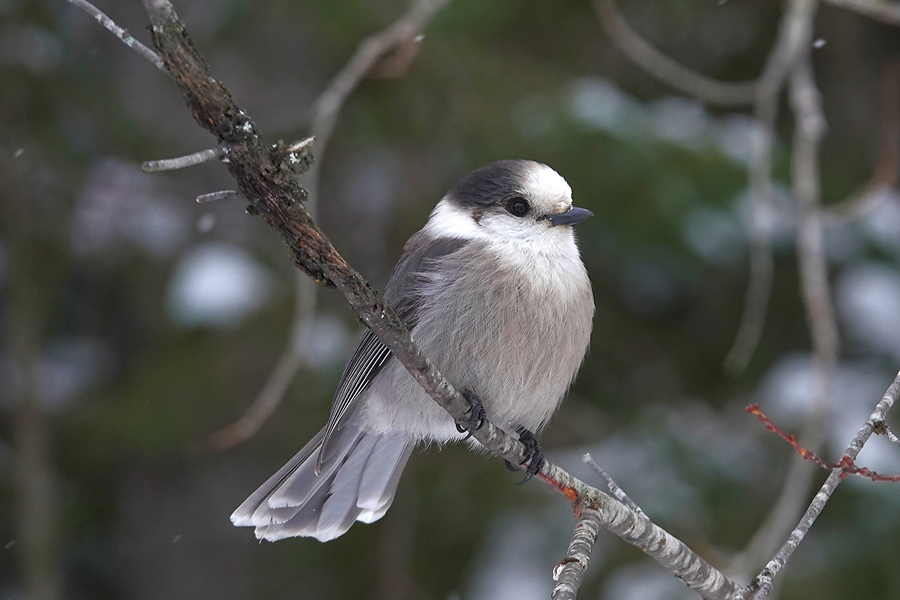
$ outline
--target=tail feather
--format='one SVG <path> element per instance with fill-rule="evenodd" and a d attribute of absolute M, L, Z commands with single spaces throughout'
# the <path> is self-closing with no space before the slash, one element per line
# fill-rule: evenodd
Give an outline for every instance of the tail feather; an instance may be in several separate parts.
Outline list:
<path fill-rule="evenodd" d="M 369 499 L 357 519 L 358 520 L 365 523 L 371 523 L 381 518 L 386 512 L 392 503 L 396 492 L 400 477 L 410 455 L 412 450 L 410 446 L 405 446 L 402 450 L 398 458 L 395 466 L 389 477 L 385 483 L 384 487 L 377 501 Z"/>
<path fill-rule="evenodd" d="M 305 506 L 297 507 L 295 515 L 284 523 L 274 523 L 255 527 L 255 533 L 256 539 L 264 539 L 268 541 L 275 541 L 292 537 L 318 537 L 318 521 L 321 507 L 324 503 L 330 491 L 329 486 L 323 484 L 313 495 Z"/>
<path fill-rule="evenodd" d="M 331 493 L 322 508 L 318 524 L 320 530 L 340 529 L 341 525 L 346 521 L 348 516 L 352 514 L 351 525 L 362 509 L 357 506 L 357 500 L 363 473 L 380 436 L 367 435 L 362 437 L 358 444 L 340 467 L 331 485 Z M 379 466 L 384 469 L 384 464 Z"/>
<path fill-rule="evenodd" d="M 401 435 L 383 435 L 379 440 L 372 452 L 360 482 L 358 498 L 358 506 L 367 510 L 377 510 L 387 502 L 389 504 L 395 493 L 400 474 L 405 466 L 411 450 L 406 440 Z M 383 465 L 393 465 L 392 469 L 383 468 Z"/>
<path fill-rule="evenodd" d="M 336 439 L 329 443 L 329 454 L 333 457 L 319 474 L 315 470 L 323 436 L 321 432 L 238 508 L 231 517 L 235 526 L 254 526 L 257 538 L 271 541 L 296 536 L 314 537 L 324 542 L 344 534 L 355 521 L 372 522 L 383 516 L 393 499 L 400 476 L 412 449 L 402 437 L 363 432 L 353 424 L 343 427 Z"/>
<path fill-rule="evenodd" d="M 329 445 L 329 451 L 340 458 L 330 461 L 320 472 L 316 471 L 318 457 L 322 445 L 293 470 L 291 476 L 269 494 L 267 501 L 268 506 L 273 508 L 301 506 L 308 502 L 313 493 L 321 486 L 323 481 L 328 480 L 341 469 L 364 435 L 358 428 L 348 427 L 341 431 L 339 437 L 333 435 Z"/>
<path fill-rule="evenodd" d="M 305 464 L 308 459 L 316 454 L 322 442 L 324 435 L 324 429 L 311 439 L 293 458 L 266 481 L 237 508 L 231 516 L 232 523 L 236 526 L 254 526 L 253 515 L 258 509 L 266 504 L 268 497 L 290 478 L 297 468 Z"/>

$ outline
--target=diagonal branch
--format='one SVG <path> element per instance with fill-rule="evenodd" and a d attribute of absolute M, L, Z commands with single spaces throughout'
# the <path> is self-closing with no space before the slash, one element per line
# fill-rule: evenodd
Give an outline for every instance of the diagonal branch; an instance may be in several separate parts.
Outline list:
<path fill-rule="evenodd" d="M 139 41 L 132 37 L 128 31 L 118 25 L 104 13 L 92 4 L 86 0 L 66 0 L 71 4 L 81 9 L 93 17 L 105 28 L 112 33 L 124 43 L 153 64 L 159 69 L 164 70 L 162 61 L 154 51 Z"/>
<path fill-rule="evenodd" d="M 210 74 L 204 60 L 194 47 L 185 29 L 168 0 L 144 0 L 152 25 L 152 37 L 166 68 L 180 88 L 188 106 L 198 123 L 232 149 L 226 166 L 242 194 L 251 201 L 252 212 L 261 216 L 280 234 L 288 246 L 292 260 L 299 268 L 318 281 L 340 291 L 356 314 L 391 351 L 429 395 L 461 425 L 466 424 L 469 403 L 439 372 L 415 345 L 406 326 L 377 292 L 341 257 L 303 207 L 306 195 L 284 163 L 282 156 L 263 144 L 251 118 L 235 104 L 226 88 Z M 549 462 L 545 462 L 536 477 L 570 500 L 582 514 L 586 511 L 595 514 L 604 529 L 641 548 L 704 597 L 713 600 L 725 600 L 737 596 L 739 587 L 695 554 L 684 544 L 654 524 L 645 515 L 640 515 Z M 525 449 L 519 441 L 486 420 L 474 437 L 495 454 L 515 464 L 523 463 Z"/>
<path fill-rule="evenodd" d="M 588 452 L 582 457 L 582 461 L 586 464 L 602 479 L 612 495 L 620 502 L 624 504 L 637 513 L 644 514 L 644 512 L 622 489 L 605 471 L 592 457 Z"/>
<path fill-rule="evenodd" d="M 592 512 L 584 511 L 578 519 L 568 549 L 566 557 L 555 569 L 553 579 L 557 582 L 552 591 L 551 600 L 575 600 L 579 588 L 583 580 L 595 544 L 601 527 L 596 515 Z"/>

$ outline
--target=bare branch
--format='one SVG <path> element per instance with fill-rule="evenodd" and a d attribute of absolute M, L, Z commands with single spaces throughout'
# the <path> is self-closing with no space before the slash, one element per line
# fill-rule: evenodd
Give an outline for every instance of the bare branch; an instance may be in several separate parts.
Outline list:
<path fill-rule="evenodd" d="M 794 551 L 803 540 L 835 490 L 845 476 L 843 469 L 835 469 L 829 476 L 813 500 L 797 527 L 792 531 L 785 544 L 748 587 L 744 597 L 750 600 L 763 600 L 771 592 L 774 579 L 782 569 Z M 900 397 L 900 374 L 899 372 L 865 423 L 851 441 L 844 454 L 852 460 L 854 460 L 877 427 L 886 422 L 887 413 Z"/>
<path fill-rule="evenodd" d="M 200 195 L 195 199 L 199 203 L 204 203 L 241 197 L 240 193 L 234 190 L 222 190 L 224 191 L 213 192 Z"/>
<path fill-rule="evenodd" d="M 551 600 L 575 600 L 579 588 L 583 580 L 595 544 L 600 530 L 600 524 L 595 514 L 591 512 L 583 512 L 577 520 L 571 541 L 568 547 L 566 558 L 554 568 L 553 578 L 557 583 L 552 591 Z"/>
<path fill-rule="evenodd" d="M 162 61 L 154 51 L 139 41 L 132 37 L 130 33 L 126 30 L 117 25 L 114 21 L 92 4 L 86 0 L 66 0 L 71 4 L 86 12 L 93 17 L 105 28 L 112 33 L 125 44 L 152 63 L 161 70 L 165 70 Z"/>
<path fill-rule="evenodd" d="M 874 433 L 886 436 L 889 441 L 894 444 L 900 445 L 900 438 L 888 427 L 886 423 L 881 423 L 876 425 Z"/>
<path fill-rule="evenodd" d="M 812 36 L 816 2 L 808 0 L 792 0 L 788 10 L 797 20 L 792 30 L 796 37 L 794 46 L 799 53 L 791 65 L 790 88 L 791 107 L 796 118 L 792 154 L 792 189 L 798 204 L 798 255 L 803 297 L 814 346 L 814 373 L 813 406 L 806 429 L 811 445 L 818 446 L 822 440 L 823 423 L 830 411 L 830 396 L 834 369 L 837 361 L 838 337 L 828 282 L 828 266 L 824 255 L 818 151 L 826 126 L 819 93 L 814 82 L 812 68 Z M 771 511 L 743 557 L 745 561 L 755 560 L 758 553 L 767 552 L 775 537 L 788 529 L 790 521 L 799 511 L 812 476 L 811 469 L 795 461 L 779 497 L 776 508 Z"/>
<path fill-rule="evenodd" d="M 768 560 L 780 547 L 786 534 L 791 531 L 802 515 L 807 503 L 808 494 L 815 475 L 819 472 L 815 465 L 798 454 L 793 457 L 778 497 L 744 549 L 731 560 L 726 572 L 743 573 L 749 572 L 760 564 Z M 811 436 L 814 444 L 819 445 L 821 436 L 821 429 L 817 432 L 809 425 L 804 428 L 804 435 Z"/>
<path fill-rule="evenodd" d="M 143 171 L 147 173 L 181 169 L 193 166 L 216 159 L 220 159 L 227 154 L 227 150 L 221 147 L 217 147 L 170 159 L 166 159 L 147 161 L 143 162 L 141 167 Z"/>
<path fill-rule="evenodd" d="M 303 346 L 307 333 L 315 314 L 316 287 L 310 279 L 298 273 L 295 294 L 295 304 L 291 335 L 266 382 L 254 401 L 240 418 L 191 446 L 191 450 L 196 451 L 208 450 L 223 451 L 232 448 L 249 440 L 259 431 L 281 404 L 289 386 L 298 371 L 307 361 L 307 354 Z"/>
<path fill-rule="evenodd" d="M 171 75 L 179 86 L 196 121 L 216 136 L 219 144 L 232 148 L 226 167 L 254 208 L 284 239 L 297 266 L 318 281 L 332 286 L 342 293 L 355 313 L 413 376 L 423 389 L 461 425 L 467 424 L 469 403 L 438 371 L 416 346 L 406 326 L 383 299 L 337 252 L 303 207 L 306 193 L 283 169 L 281 154 L 263 145 L 251 119 L 236 106 L 227 90 L 210 73 L 169 5 L 161 0 L 145 0 L 154 25 L 152 31 L 153 39 Z M 575 503 L 581 514 L 588 510 L 595 513 L 602 527 L 642 549 L 707 599 L 723 600 L 735 597 L 740 588 L 692 552 L 684 544 L 655 525 L 646 516 L 638 514 L 547 461 L 535 477 Z M 523 443 L 486 420 L 473 436 L 498 456 L 526 468 Z"/>
<path fill-rule="evenodd" d="M 754 103 L 754 114 L 757 124 L 749 173 L 750 202 L 752 212 L 750 230 L 750 278 L 744 305 L 744 310 L 734 344 L 725 359 L 724 366 L 727 371 L 737 375 L 744 370 L 759 343 L 766 318 L 774 268 L 769 239 L 769 226 L 775 210 L 773 205 L 772 152 L 776 138 L 775 126 L 778 113 L 779 98 L 789 71 L 801 51 L 810 48 L 812 33 L 812 20 L 816 3 L 807 0 L 790 2 L 781 20 L 777 39 L 767 58 L 765 67 L 758 81 Z"/>
<path fill-rule="evenodd" d="M 312 133 L 317 137 L 317 154 L 319 159 L 311 168 L 305 179 L 306 186 L 314 203 L 318 195 L 318 185 L 321 161 L 332 136 L 337 119 L 347 99 L 365 77 L 373 69 L 380 59 L 400 44 L 409 41 L 417 45 L 416 37 L 441 8 L 447 5 L 450 0 L 413 0 L 408 11 L 396 21 L 384 29 L 363 40 L 348 61 L 315 102 L 313 109 Z"/>
<path fill-rule="evenodd" d="M 631 60 L 651 75 L 678 90 L 709 104 L 728 106 L 753 104 L 756 91 L 756 81 L 731 83 L 719 81 L 696 72 L 678 63 L 657 49 L 644 39 L 631 27 L 618 10 L 614 0 L 594 0 L 593 4 L 601 25 L 620 50 Z"/>
<path fill-rule="evenodd" d="M 767 429 L 780 437 L 791 445 L 800 456 L 823 468 L 830 470 L 841 469 L 845 475 L 856 475 L 880 482 L 900 482 L 900 475 L 883 475 L 868 468 L 857 466 L 854 460 L 845 454 L 838 463 L 827 462 L 816 454 L 799 443 L 796 436 L 792 434 L 788 434 L 762 413 L 757 404 L 749 405 L 745 410 L 755 416 L 764 423 Z M 874 433 L 881 434 L 880 427 L 876 426 Z"/>
<path fill-rule="evenodd" d="M 893 443 L 897 445 L 900 445 L 900 438 L 899 438 L 888 428 L 886 428 L 885 433 L 885 434 L 889 440 Z"/>
<path fill-rule="evenodd" d="M 825 3 L 850 10 L 884 23 L 894 25 L 900 25 L 900 5 L 896 2 L 890 2 L 886 0 L 824 0 Z"/>
<path fill-rule="evenodd" d="M 621 488 L 602 468 L 599 464 L 595 462 L 591 455 L 588 453 L 582 457 L 583 462 L 593 469 L 598 476 L 602 479 L 612 495 L 618 500 L 634 511 L 640 514 L 644 514 L 644 512 Z"/>
<path fill-rule="evenodd" d="M 811 52 L 807 49 L 806 56 L 795 65 L 790 80 L 790 99 L 796 122 L 795 126 L 792 159 L 792 190 L 798 204 L 798 256 L 802 291 L 809 327 L 812 334 L 816 375 L 816 388 L 814 394 L 818 404 L 828 407 L 832 375 L 837 361 L 839 335 L 828 280 L 828 264 L 825 256 L 818 157 L 819 144 L 827 128 L 821 104 L 821 98 L 813 77 Z"/>

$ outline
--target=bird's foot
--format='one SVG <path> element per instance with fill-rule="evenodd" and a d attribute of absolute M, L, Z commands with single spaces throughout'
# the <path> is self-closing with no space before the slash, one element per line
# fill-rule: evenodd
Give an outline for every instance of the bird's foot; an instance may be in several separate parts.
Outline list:
<path fill-rule="evenodd" d="M 545 461 L 543 452 L 533 433 L 523 427 L 519 427 L 517 431 L 519 434 L 519 440 L 525 447 L 524 458 L 520 465 L 529 464 L 525 472 L 525 477 L 518 484 L 520 485 L 526 483 L 535 475 L 539 472 Z M 513 471 L 519 470 L 516 466 L 512 465 L 509 461 L 505 461 L 507 468 Z"/>
<path fill-rule="evenodd" d="M 461 433 L 468 433 L 464 440 L 471 438 L 474 432 L 480 429 L 484 424 L 486 418 L 486 414 L 482 402 L 478 396 L 469 390 L 462 390 L 461 393 L 469 402 L 470 406 L 467 412 L 468 420 L 465 426 L 455 423 L 457 430 Z"/>

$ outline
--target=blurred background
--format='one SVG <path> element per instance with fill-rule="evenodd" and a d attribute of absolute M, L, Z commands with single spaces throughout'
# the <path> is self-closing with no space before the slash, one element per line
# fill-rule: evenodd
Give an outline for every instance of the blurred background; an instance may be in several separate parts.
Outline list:
<path fill-rule="evenodd" d="M 227 520 L 233 509 L 324 425 L 337 380 L 361 328 L 338 294 L 324 290 L 295 310 L 296 273 L 279 238 L 236 199 L 198 205 L 196 196 L 234 186 L 217 163 L 166 173 L 142 174 L 140 162 L 207 149 L 214 140 L 194 124 L 172 82 L 83 13 L 59 0 L 0 0 L 0 598 L 12 600 L 214 598 L 536 599 L 549 597 L 551 568 L 564 557 L 573 522 L 568 504 L 538 483 L 517 487 L 501 461 L 453 447 L 414 454 L 387 517 L 326 544 L 305 538 L 262 544 Z M 598 486 L 580 456 L 589 451 L 651 517 L 717 566 L 746 581 L 775 553 L 771 543 L 750 557 L 745 551 L 789 479 L 797 481 L 792 450 L 742 410 L 753 401 L 787 431 L 802 433 L 815 407 L 821 454 L 835 460 L 889 384 L 900 362 L 900 197 L 888 190 L 866 211 L 825 228 L 825 247 L 842 343 L 828 407 L 815 400 L 810 338 L 798 281 L 795 208 L 789 187 L 792 122 L 783 97 L 773 155 L 777 211 L 767 223 L 775 259 L 772 297 L 759 344 L 744 370 L 731 374 L 722 367 L 740 324 L 748 278 L 750 216 L 747 169 L 756 128 L 749 107 L 711 107 L 673 91 L 630 62 L 605 34 L 589 1 L 453 0 L 434 17 L 398 69 L 378 68 L 348 98 L 320 166 L 320 224 L 349 262 L 382 288 L 406 238 L 419 228 L 440 196 L 468 171 L 500 158 L 530 158 L 550 164 L 570 181 L 576 202 L 597 214 L 577 230 L 597 302 L 591 351 L 568 399 L 541 439 L 550 459 Z M 210 0 L 175 4 L 212 68 L 269 140 L 296 140 L 309 133 L 313 103 L 365 37 L 385 27 L 408 8 L 404 0 Z M 834 204 L 856 192 L 873 176 L 883 132 L 893 122 L 880 99 L 886 65 L 900 56 L 898 29 L 826 4 L 817 12 L 813 58 L 829 128 L 821 151 L 823 203 Z M 852 479 L 844 482 L 779 581 L 784 598 L 900 598 L 900 492 L 895 485 Z M 619 7 L 629 23 L 659 50 L 705 74 L 733 82 L 756 78 L 775 38 L 783 5 L 772 0 L 624 0 Z M 693 598 L 683 585 L 633 547 L 602 533 L 580 597 L 612 600 Z M 296 370 L 278 410 L 245 444 L 214 450 L 206 437 L 240 418 L 262 391 L 295 331 L 294 312 L 304 314 Z M 900 448 L 873 438 L 858 462 L 879 471 L 900 473 Z M 148 40 L 140 1 L 97 4 L 141 39 Z M 801 486 L 793 509 L 803 508 L 827 473 L 818 469 Z"/>

